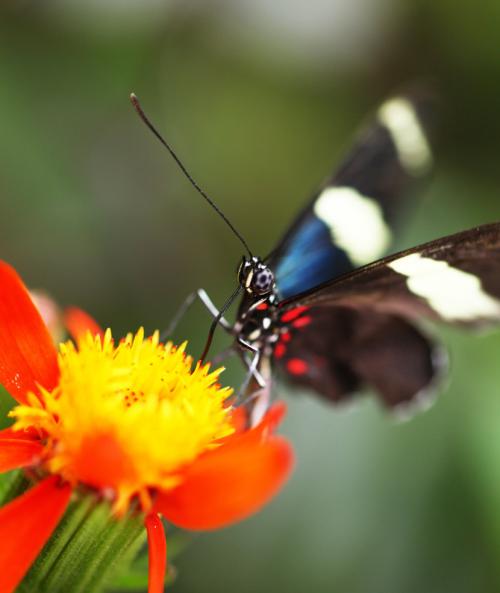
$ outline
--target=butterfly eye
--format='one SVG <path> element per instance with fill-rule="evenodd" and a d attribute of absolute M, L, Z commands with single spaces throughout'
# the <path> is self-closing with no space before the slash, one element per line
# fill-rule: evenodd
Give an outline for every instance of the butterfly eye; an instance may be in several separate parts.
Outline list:
<path fill-rule="evenodd" d="M 265 267 L 255 272 L 252 278 L 251 286 L 252 292 L 258 295 L 264 295 L 271 292 L 274 284 L 274 276 L 272 272 L 269 268 Z"/>

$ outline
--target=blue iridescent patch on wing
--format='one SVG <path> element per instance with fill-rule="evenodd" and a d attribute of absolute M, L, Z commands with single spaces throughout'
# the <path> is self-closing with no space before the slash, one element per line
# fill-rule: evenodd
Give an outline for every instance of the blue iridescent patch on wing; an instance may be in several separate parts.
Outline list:
<path fill-rule="evenodd" d="M 311 213 L 301 224 L 299 228 L 289 241 L 275 268 L 275 274 L 278 290 L 282 298 L 287 298 L 305 291 L 348 271 L 353 269 L 352 265 L 344 251 L 332 243 L 331 231 L 325 223 Z"/>

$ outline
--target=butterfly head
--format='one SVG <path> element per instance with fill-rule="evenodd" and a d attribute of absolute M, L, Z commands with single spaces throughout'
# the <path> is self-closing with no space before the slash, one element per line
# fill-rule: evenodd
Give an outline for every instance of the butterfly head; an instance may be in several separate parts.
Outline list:
<path fill-rule="evenodd" d="M 260 297 L 272 293 L 274 286 L 274 275 L 270 268 L 259 258 L 254 256 L 250 258 L 243 257 L 238 270 L 238 282 L 245 292 L 253 296 Z"/>

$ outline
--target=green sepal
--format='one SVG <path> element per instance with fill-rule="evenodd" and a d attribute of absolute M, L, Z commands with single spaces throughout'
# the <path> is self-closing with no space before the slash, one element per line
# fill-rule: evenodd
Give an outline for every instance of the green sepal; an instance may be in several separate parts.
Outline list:
<path fill-rule="evenodd" d="M 30 482 L 25 476 L 24 472 L 20 470 L 14 470 L 0 475 L 0 508 L 27 490 L 30 486 Z"/>
<path fill-rule="evenodd" d="M 125 573 L 145 543 L 146 537 L 142 514 L 133 508 L 124 517 L 116 518 L 112 515 L 110 503 L 99 499 L 92 493 L 77 492 L 75 495 L 58 527 L 17 589 L 16 593 L 101 593 L 121 574 Z"/>
<path fill-rule="evenodd" d="M 124 593 L 128 591 L 139 591 L 147 589 L 148 580 L 147 576 L 148 566 L 148 559 L 146 553 L 142 553 L 132 562 L 127 571 L 122 573 L 113 581 L 112 590 L 118 590 Z M 165 585 L 170 586 L 175 580 L 177 573 L 174 563 L 176 557 L 183 552 L 192 539 L 191 535 L 187 533 L 170 526 L 167 538 L 168 544 L 168 559 L 167 572 L 165 580 Z"/>

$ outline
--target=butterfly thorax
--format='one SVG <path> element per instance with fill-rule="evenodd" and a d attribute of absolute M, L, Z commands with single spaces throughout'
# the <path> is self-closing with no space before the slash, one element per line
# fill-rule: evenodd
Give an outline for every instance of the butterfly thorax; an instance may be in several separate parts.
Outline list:
<path fill-rule="evenodd" d="M 269 342 L 277 332 L 277 328 L 278 310 L 277 306 L 278 298 L 276 294 L 272 293 L 266 297 L 258 299 L 253 299 L 247 296 L 243 299 L 238 312 L 238 320 L 235 325 L 235 331 L 238 336 L 247 342 L 254 345 L 262 345 Z"/>

